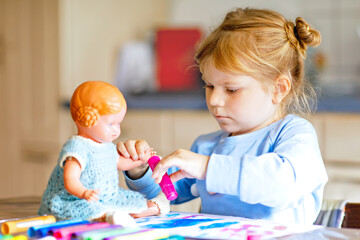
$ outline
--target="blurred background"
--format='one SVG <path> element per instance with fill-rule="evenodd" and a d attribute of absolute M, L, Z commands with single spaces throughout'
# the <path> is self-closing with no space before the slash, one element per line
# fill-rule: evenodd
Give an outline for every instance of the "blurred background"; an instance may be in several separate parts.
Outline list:
<path fill-rule="evenodd" d="M 302 0 L 144 0 L 0 0 L 0 182 L 0 197 L 41 196 L 49 176 L 56 163 L 59 150 L 68 137 L 76 131 L 69 113 L 69 100 L 74 90 L 80 83 L 90 80 L 103 80 L 118 86 L 126 97 L 129 109 L 122 126 L 121 140 L 142 138 L 146 140 L 163 156 L 179 148 L 189 148 L 198 135 L 216 130 L 218 126 L 207 112 L 198 70 L 194 67 L 193 56 L 199 41 L 223 20 L 225 13 L 238 7 L 252 7 L 276 10 L 292 21 L 299 16 L 305 18 L 313 27 L 321 32 L 323 40 L 319 48 L 309 48 L 306 67 L 308 79 L 312 82 L 318 93 L 318 107 L 316 113 L 308 118 L 317 130 L 320 146 L 330 179 L 325 191 L 326 198 L 360 201 L 360 44 L 360 0 Z M 178 207 L 174 210 L 198 211 L 199 200 Z"/>

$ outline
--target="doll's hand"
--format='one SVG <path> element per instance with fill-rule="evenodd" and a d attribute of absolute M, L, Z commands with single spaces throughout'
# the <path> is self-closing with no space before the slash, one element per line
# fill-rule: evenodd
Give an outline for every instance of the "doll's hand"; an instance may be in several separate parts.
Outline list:
<path fill-rule="evenodd" d="M 170 179 L 174 182 L 184 178 L 191 178 L 204 179 L 206 175 L 207 167 L 210 156 L 201 155 L 184 149 L 180 149 L 167 156 L 162 159 L 157 165 L 153 172 L 152 176 L 155 180 L 156 183 L 160 183 L 162 177 L 167 171 L 170 167 L 175 166 L 181 170 L 175 172 L 170 175 Z"/>
<path fill-rule="evenodd" d="M 99 201 L 99 191 L 100 193 L 99 189 L 96 190 L 88 189 L 87 190 L 86 189 L 82 195 L 82 198 L 87 200 L 88 202 L 92 202 Z"/>

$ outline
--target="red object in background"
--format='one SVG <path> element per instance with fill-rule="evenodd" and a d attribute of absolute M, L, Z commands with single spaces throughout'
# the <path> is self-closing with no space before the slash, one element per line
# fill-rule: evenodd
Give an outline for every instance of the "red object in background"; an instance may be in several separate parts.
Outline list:
<path fill-rule="evenodd" d="M 189 90 L 198 88 L 198 70 L 191 66 L 195 65 L 194 58 L 196 47 L 200 40 L 202 35 L 200 30 L 196 28 L 189 28 L 187 29 L 161 29 L 156 32 L 156 43 L 155 47 L 156 57 L 156 63 L 157 83 L 159 91 L 168 91 Z"/>

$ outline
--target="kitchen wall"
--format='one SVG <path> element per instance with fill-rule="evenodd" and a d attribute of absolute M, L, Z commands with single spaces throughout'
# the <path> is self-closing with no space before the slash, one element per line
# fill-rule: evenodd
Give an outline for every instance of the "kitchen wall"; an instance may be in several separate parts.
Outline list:
<path fill-rule="evenodd" d="M 344 88 L 352 84 L 358 85 L 360 80 L 360 1 L 356 0 L 316 0 L 318 1 L 308 0 L 301 1 L 295 0 L 290 0 L 286 1 L 278 0 L 229 0 L 225 1 L 213 0 L 171 0 L 171 7 L 169 23 L 175 25 L 200 25 L 207 32 L 212 28 L 221 22 L 226 12 L 237 7 L 245 7 L 266 8 L 278 11 L 290 20 L 294 21 L 296 17 L 301 16 L 322 33 L 322 42 L 318 48 L 308 55 L 310 59 L 314 56 L 314 51 L 321 53 L 324 58 L 324 62 L 322 66 L 318 66 L 318 80 L 322 84 L 326 84 L 345 83 Z"/>
<path fill-rule="evenodd" d="M 125 0 L 61 0 L 59 3 L 60 39 L 60 90 L 61 98 L 65 100 L 69 99 L 73 91 L 81 82 L 89 80 L 101 80 L 111 82 L 114 80 L 115 66 L 118 54 L 123 44 L 132 41 L 141 41 L 146 39 L 157 26 L 166 25 L 168 17 L 169 11 L 168 12 L 170 2 L 166 0 L 133 0 L 129 1 Z"/>
<path fill-rule="evenodd" d="M 322 87 L 324 85 L 334 85 L 339 94 L 356 89 L 352 85 L 358 85 L 360 78 L 360 0 L 324 0 L 314 1 L 306 0 L 302 1 L 294 0 L 285 1 L 279 0 L 228 0 L 224 1 L 216 0 L 158 0 L 146 1 L 142 0 L 128 1 L 107 0 L 103 1 L 93 0 L 88 1 L 82 0 L 73 1 L 69 0 L 64 0 L 59 2 L 61 70 L 60 93 L 63 99 L 69 98 L 74 88 L 81 82 L 91 79 L 98 79 L 113 82 L 115 77 L 115 66 L 119 52 L 124 44 L 130 41 L 151 41 L 154 29 L 163 26 L 197 26 L 207 33 L 221 22 L 227 12 L 238 7 L 251 7 L 272 9 L 280 12 L 287 18 L 294 21 L 297 16 L 303 17 L 313 26 L 321 32 L 323 39 L 319 47 L 308 50 L 308 57 L 310 78 Z"/>

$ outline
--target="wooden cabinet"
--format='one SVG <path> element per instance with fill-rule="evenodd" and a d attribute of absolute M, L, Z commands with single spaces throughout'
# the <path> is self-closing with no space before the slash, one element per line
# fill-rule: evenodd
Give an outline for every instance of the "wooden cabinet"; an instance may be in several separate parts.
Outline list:
<path fill-rule="evenodd" d="M 355 202 L 360 202 L 360 149 L 359 145 L 360 141 L 360 114 L 330 113 L 322 113 L 314 116 L 312 121 L 318 133 L 320 146 L 327 171 L 329 177 L 329 181 L 325 189 L 324 197 L 330 199 L 346 199 Z"/>
<path fill-rule="evenodd" d="M 1 111 L 0 124 L 0 197 L 10 197 L 40 194 L 43 190 L 48 178 L 48 173 L 53 165 L 51 160 L 58 151 L 59 128 L 58 75 L 59 62 L 58 57 L 58 1 L 35 0 L 31 1 L 11 0 L 0 0 L 0 77 L 1 81 L 0 92 Z"/>
<path fill-rule="evenodd" d="M 169 2 L 165 0 L 144 1 L 140 0 L 126 1 L 110 1 L 105 4 L 101 1 L 71 0 L 33 0 L 29 1 L 19 0 L 0 0 L 0 108 L 1 112 L 0 123 L 0 197 L 14 197 L 28 195 L 41 195 L 45 187 L 51 171 L 56 162 L 61 146 L 74 131 L 74 126 L 67 111 L 61 109 L 62 101 L 68 101 L 76 87 L 83 81 L 92 80 L 100 80 L 111 82 L 114 78 L 114 67 L 117 60 L 116 56 L 124 43 L 142 39 L 158 24 L 164 24 L 168 17 Z"/>
<path fill-rule="evenodd" d="M 218 125 L 216 122 L 207 111 L 175 110 L 128 110 L 128 111 L 122 124 L 122 132 L 119 140 L 124 141 L 128 139 L 144 139 L 156 150 L 159 155 L 167 155 L 179 148 L 190 149 L 192 143 L 196 137 L 202 134 L 211 132 L 219 129 Z"/>

